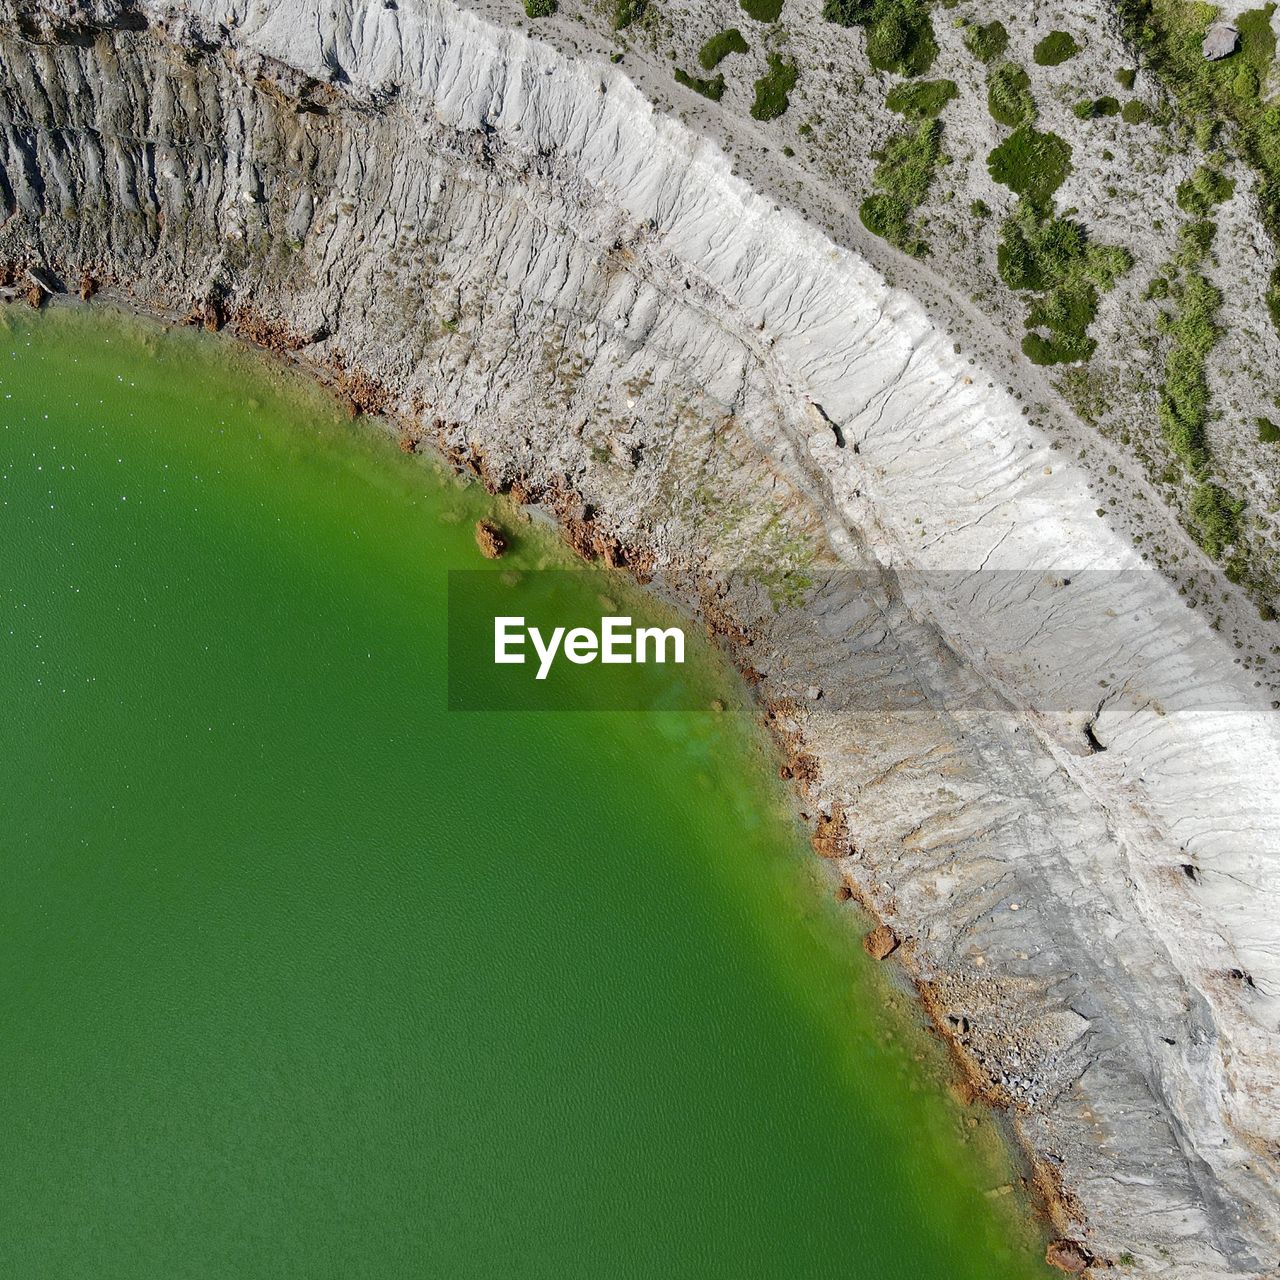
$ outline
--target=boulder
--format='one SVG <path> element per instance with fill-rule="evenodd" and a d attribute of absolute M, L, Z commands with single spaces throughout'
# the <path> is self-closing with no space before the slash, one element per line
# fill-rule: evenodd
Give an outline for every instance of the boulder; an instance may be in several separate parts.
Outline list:
<path fill-rule="evenodd" d="M 1046 1250 L 1045 1259 L 1047 1264 L 1068 1274 L 1083 1274 L 1089 1267 L 1093 1257 L 1078 1242 L 1066 1239 L 1057 1239 L 1050 1242 Z"/>
<path fill-rule="evenodd" d="M 482 520 L 475 525 L 475 538 L 482 555 L 489 559 L 498 559 L 504 554 L 507 548 L 507 541 L 502 531 L 495 525 L 488 521 Z"/>
<path fill-rule="evenodd" d="M 1203 57 L 1207 60 L 1219 60 L 1229 56 L 1236 51 L 1239 36 L 1238 29 L 1230 23 L 1219 22 L 1211 25 L 1206 32 L 1202 46 Z"/>
<path fill-rule="evenodd" d="M 881 924 L 864 936 L 863 941 L 864 950 L 875 960 L 883 960 L 893 952 L 899 945 L 899 940 L 896 934 L 889 926 Z"/>

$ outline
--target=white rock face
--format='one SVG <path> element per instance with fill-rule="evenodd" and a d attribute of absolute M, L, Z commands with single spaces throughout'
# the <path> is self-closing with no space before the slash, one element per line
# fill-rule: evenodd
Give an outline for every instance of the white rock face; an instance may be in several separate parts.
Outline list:
<path fill-rule="evenodd" d="M 891 926 L 975 1065 L 1009 1095 L 1022 1137 L 1077 1198 L 1090 1247 L 1101 1257 L 1133 1253 L 1151 1274 L 1200 1278 L 1270 1274 L 1280 1250 L 1276 1176 L 1280 1115 L 1280 725 L 1226 640 L 1098 516 L 1088 476 L 934 328 L 921 308 L 860 260 L 737 179 L 720 150 L 659 114 L 616 68 L 580 62 L 445 3 L 336 0 L 321 18 L 307 0 L 200 0 L 190 5 L 143 3 L 151 33 L 110 32 L 128 96 L 105 81 L 93 47 L 62 44 L 46 59 L 7 50 L 4 112 L 13 121 L 36 100 L 53 104 L 33 157 L 8 140 L 0 154 L 19 214 L 4 251 L 30 237 L 64 275 L 105 261 L 144 306 L 172 307 L 216 287 L 312 336 L 298 356 L 320 368 L 367 371 L 405 416 L 438 416 L 444 442 L 481 450 L 494 471 L 572 487 L 624 540 L 653 548 L 659 564 L 699 561 L 713 577 L 782 550 L 765 538 L 773 516 L 827 552 L 805 603 L 758 615 L 749 657 L 783 730 L 800 734 L 818 766 L 815 799 L 845 816 L 850 843 L 833 865 L 861 886 Z M 54 147 L 59 120 L 91 107 L 104 122 L 101 141 Z M 105 202 L 105 221 L 51 227 L 45 216 L 61 197 Z M 220 50 L 190 72 L 160 69 L 165 40 Z M 155 158 L 140 156 L 138 111 L 158 138 Z M 297 260 L 273 260 L 283 241 L 297 244 Z"/>
<path fill-rule="evenodd" d="M 1211 25 L 1206 32 L 1202 45 L 1202 51 L 1205 58 L 1212 61 L 1219 60 L 1233 54 L 1237 47 L 1239 36 L 1238 30 L 1233 24 L 1220 22 Z"/>

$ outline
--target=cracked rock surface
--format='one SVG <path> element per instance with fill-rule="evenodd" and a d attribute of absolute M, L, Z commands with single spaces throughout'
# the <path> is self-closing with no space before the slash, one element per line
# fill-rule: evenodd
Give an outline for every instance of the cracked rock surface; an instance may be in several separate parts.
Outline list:
<path fill-rule="evenodd" d="M 231 328 L 314 369 L 352 402 L 432 441 L 493 485 L 555 512 L 586 550 L 659 574 L 731 644 L 791 762 L 832 872 L 891 930 L 926 1005 L 986 1095 L 1008 1108 L 1061 1231 L 1101 1263 L 1131 1254 L 1134 1274 L 1195 1278 L 1274 1275 L 1280 1262 L 1280 731 L 1264 691 L 1221 633 L 1097 514 L 1089 475 L 934 325 L 915 300 L 799 216 L 736 178 L 718 146 L 660 113 L 618 68 L 558 50 L 475 13 L 431 0 L 191 0 L 0 0 L 0 263 L 18 292 L 36 271 L 56 290 L 105 291 L 149 311 Z"/>

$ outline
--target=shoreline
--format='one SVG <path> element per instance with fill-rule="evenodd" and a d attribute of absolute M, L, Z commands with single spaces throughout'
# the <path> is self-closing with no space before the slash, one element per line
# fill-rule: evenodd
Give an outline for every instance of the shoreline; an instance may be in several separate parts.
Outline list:
<path fill-rule="evenodd" d="M 652 555 L 642 547 L 617 548 L 616 541 L 584 529 L 562 503 L 533 497 L 539 488 L 531 476 L 519 477 L 501 487 L 489 474 L 481 456 L 447 452 L 440 439 L 424 438 L 416 423 L 392 412 L 355 410 L 337 372 L 298 364 L 290 347 L 275 340 L 275 330 L 247 317 L 210 327 L 181 314 L 141 310 L 124 295 L 94 289 L 92 297 L 79 300 L 54 296 L 37 304 L 25 299 L 10 299 L 39 313 L 47 308 L 90 311 L 102 307 L 177 331 L 200 326 L 252 354 L 278 362 L 282 369 L 304 377 L 327 394 L 354 424 L 409 453 L 419 454 L 443 475 L 479 485 L 490 498 L 506 502 L 517 520 L 539 520 L 578 559 L 612 573 L 626 573 L 641 592 L 656 589 L 645 568 Z M 735 672 L 742 698 L 780 768 L 792 815 L 806 832 L 810 853 L 819 861 L 811 868 L 840 902 L 853 902 L 872 927 L 868 930 L 850 921 L 845 928 L 851 946 L 865 944 L 878 927 L 888 927 L 872 898 L 832 861 L 843 837 L 822 814 L 812 815 L 808 786 L 819 770 L 802 737 L 781 729 L 779 719 L 795 708 L 763 701 L 757 692 L 760 683 L 745 657 L 745 628 L 725 612 L 714 617 L 703 611 L 712 581 L 700 581 L 694 571 L 666 569 L 659 599 L 692 623 L 702 624 L 709 643 Z M 1045 1222 L 1064 1235 L 1081 1224 L 1080 1208 L 1018 1129 L 1010 1098 L 984 1077 L 947 1021 L 945 1005 L 934 999 L 908 939 L 895 939 L 891 953 L 872 957 L 878 965 L 896 959 L 887 976 L 889 983 L 912 1000 L 918 1017 L 914 1021 L 943 1047 L 953 1070 L 945 1085 L 963 1105 L 980 1104 L 1000 1134 L 1030 1204 L 1030 1223 Z M 681 580 L 681 587 L 671 588 L 669 579 Z"/>
<path fill-rule="evenodd" d="M 1101 1260 L 1131 1252 L 1166 1276 L 1253 1275 L 1276 1238 L 1275 1180 L 1266 1158 L 1272 1053 L 1265 881 L 1235 901 L 1229 882 L 1267 855 L 1269 800 L 1256 786 L 1277 748 L 1275 727 L 1229 663 L 1226 645 L 1094 522 L 1081 476 L 977 389 L 922 318 L 847 255 L 824 277 L 816 239 L 780 243 L 776 262 L 752 257 L 776 224 L 737 191 L 731 215 L 757 239 L 706 255 L 723 227 L 708 189 L 718 162 L 662 121 L 656 130 L 618 90 L 577 96 L 591 69 L 564 72 L 547 49 L 436 7 L 400 17 L 396 50 L 378 36 L 349 62 L 351 108 L 326 135 L 249 82 L 243 64 L 300 99 L 289 69 L 320 85 L 307 32 L 234 29 L 225 52 L 185 71 L 263 130 L 248 157 L 277 145 L 315 151 L 336 175 L 377 128 L 385 151 L 412 162 L 436 197 L 426 309 L 454 306 L 427 331 L 394 310 L 417 297 L 416 246 L 393 242 L 364 243 L 389 195 L 334 186 L 331 222 L 316 213 L 325 182 L 298 191 L 235 168 L 210 185 L 210 227 L 118 218 L 127 193 L 104 190 L 104 222 L 39 229 L 42 265 L 70 283 L 93 271 L 138 311 L 229 324 L 335 386 L 354 408 L 410 424 L 453 465 L 516 500 L 544 499 L 576 552 L 640 574 L 689 570 L 691 601 L 721 634 L 806 792 L 819 852 L 897 936 L 931 1017 L 983 1089 L 1023 1089 L 1010 1121 L 1059 1197 L 1059 1223 Z M 357 96 L 382 76 L 412 62 L 438 115 L 424 127 L 399 107 L 372 117 Z M 264 248 L 305 202 L 320 265 L 239 254 L 261 218 Z M 654 142 L 641 158 L 598 154 L 599 140 L 631 128 Z M 157 34 L 117 33 L 128 76 L 147 66 Z M 1104 619 L 1117 696 L 1098 689 L 1097 625 Z M 473 294 L 449 245 L 485 243 Z M 910 549 L 915 511 L 930 514 L 929 555 Z M 65 75 L 84 74 L 94 52 L 64 47 Z M 22 219 L 0 248 L 18 266 Z M 1070 582 L 1072 553 L 1101 578 Z M 1018 586 L 1023 573 L 1057 576 L 1045 589 Z M 986 491 L 991 524 L 973 520 L 975 496 Z M 484 106 L 516 68 L 497 114 Z M 1230 734 L 1247 736 L 1249 756 L 1225 749 Z M 774 307 L 788 288 L 809 308 Z M 912 575 L 920 570 L 958 575 L 942 584 Z M 500 222 L 517 205 L 528 222 Z"/>

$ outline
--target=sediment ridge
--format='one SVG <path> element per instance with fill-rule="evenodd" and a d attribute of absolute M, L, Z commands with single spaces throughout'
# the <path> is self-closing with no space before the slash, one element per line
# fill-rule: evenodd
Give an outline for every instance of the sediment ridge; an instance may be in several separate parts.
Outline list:
<path fill-rule="evenodd" d="M 235 331 L 316 371 L 360 412 L 386 414 L 409 448 L 428 440 L 491 486 L 554 512 L 579 552 L 671 581 L 733 650 L 781 743 L 833 877 L 893 931 L 895 951 L 983 1094 L 1005 1108 L 1031 1158 L 1057 1231 L 1095 1270 L 1125 1259 L 1126 1273 L 1202 1279 L 1274 1274 L 1280 1259 L 1280 791 L 1280 738 L 1267 665 L 1252 663 L 1099 515 L 1088 472 L 919 307 L 862 259 L 739 179 L 717 145 L 661 114 L 617 67 L 578 58 L 446 2 L 338 0 L 321 14 L 306 2 L 0 0 L 0 190 L 5 284 L 16 295 L 105 292 L 149 311 Z"/>

